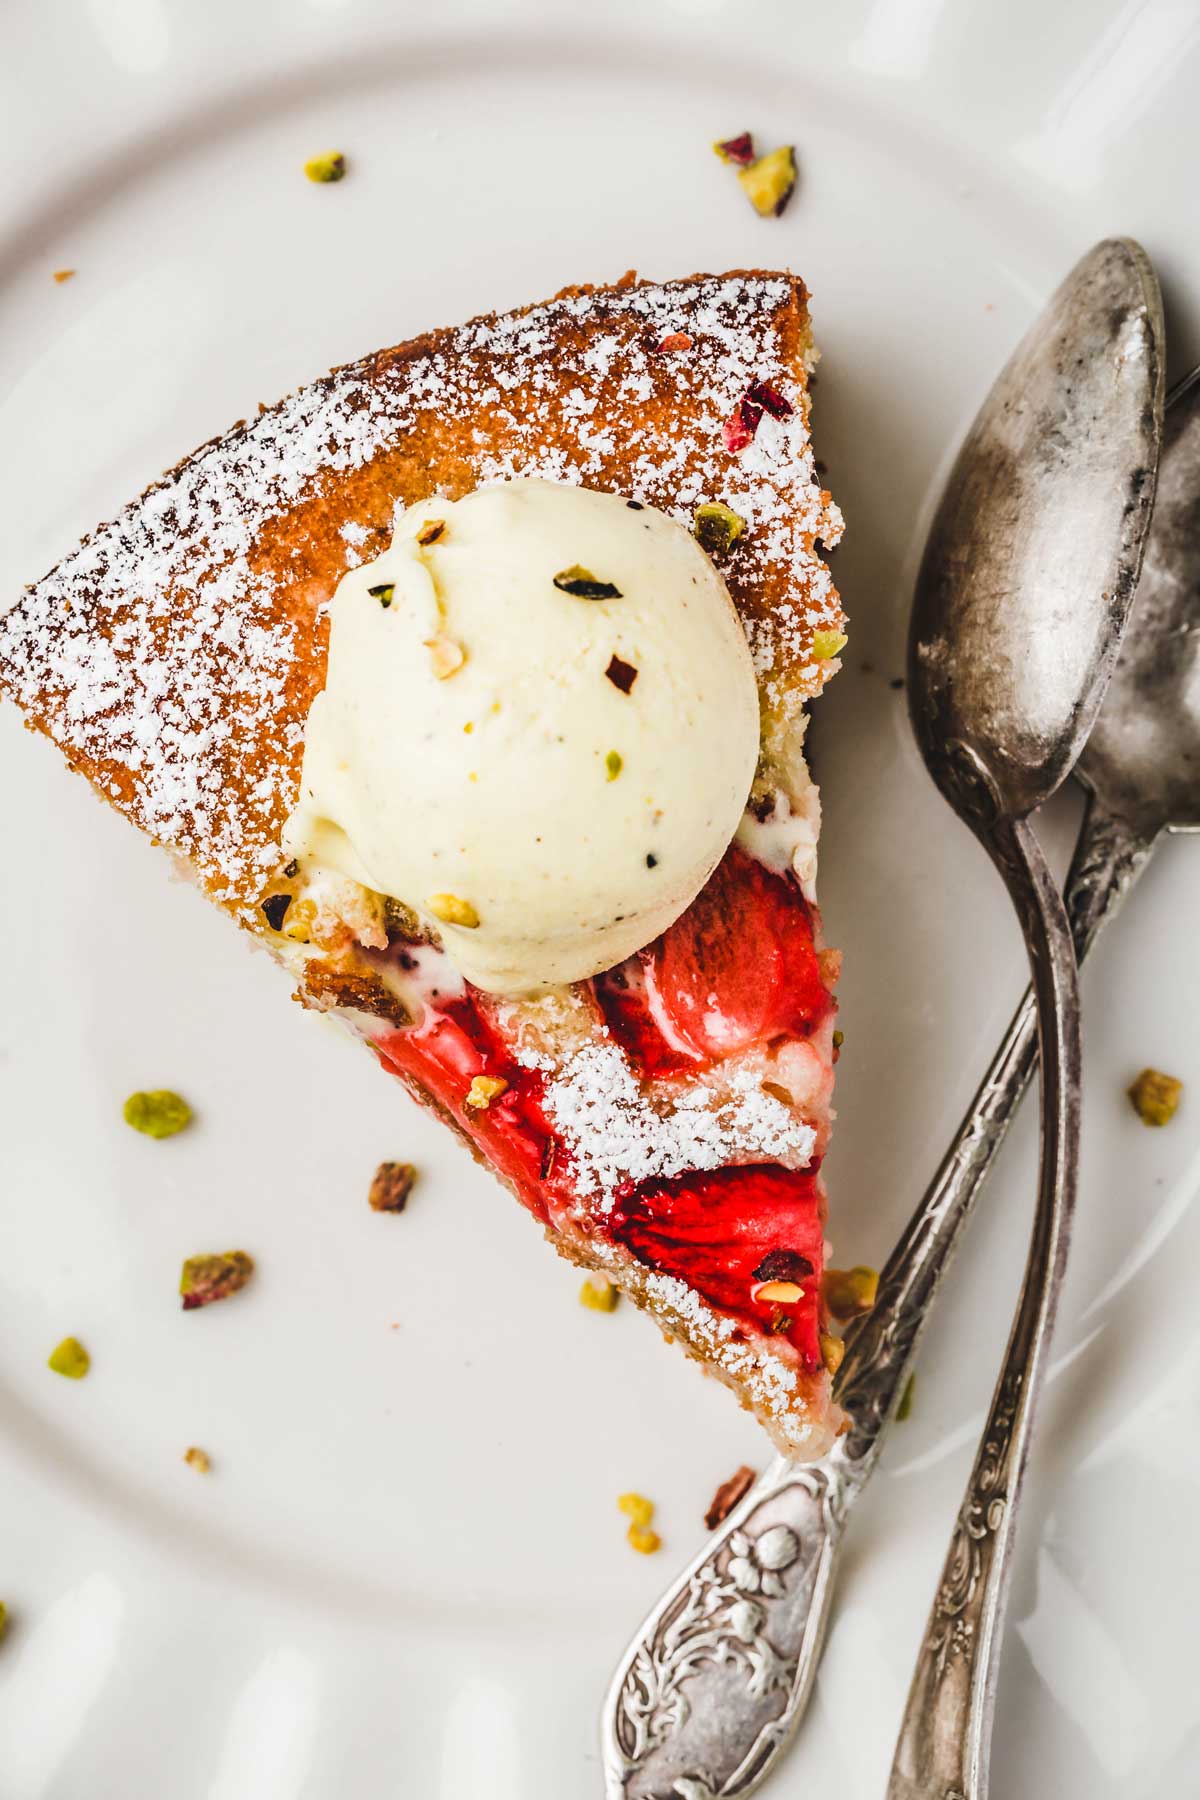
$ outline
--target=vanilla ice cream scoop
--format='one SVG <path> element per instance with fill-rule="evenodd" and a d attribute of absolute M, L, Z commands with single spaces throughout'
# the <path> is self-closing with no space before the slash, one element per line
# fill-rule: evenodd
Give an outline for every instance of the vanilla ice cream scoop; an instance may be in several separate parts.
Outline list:
<path fill-rule="evenodd" d="M 441 933 L 448 955 L 466 978 L 485 990 L 510 994 L 585 978 L 617 963 L 656 937 L 687 907 L 720 859 L 738 826 L 755 773 L 759 737 L 757 688 L 746 640 L 722 578 L 688 531 L 661 513 L 607 493 L 533 480 L 485 485 L 456 503 L 433 498 L 401 513 L 388 551 L 343 577 L 332 603 L 327 683 L 309 711 L 299 802 L 285 829 L 284 848 L 407 904 Z"/>

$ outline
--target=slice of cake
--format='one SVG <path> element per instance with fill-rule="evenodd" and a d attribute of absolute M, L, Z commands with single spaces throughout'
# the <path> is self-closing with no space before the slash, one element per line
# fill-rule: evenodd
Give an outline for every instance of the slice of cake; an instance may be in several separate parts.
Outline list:
<path fill-rule="evenodd" d="M 199 883 L 286 965 L 305 1004 L 335 1013 L 508 1184 L 564 1254 L 610 1278 L 740 1396 L 789 1454 L 819 1454 L 836 1428 L 828 1379 L 837 1358 L 821 1299 L 837 953 L 823 948 L 813 889 L 819 805 L 802 757 L 806 704 L 836 667 L 844 619 L 819 547 L 840 537 L 841 517 L 817 478 L 808 433 L 811 344 L 804 286 L 790 275 L 751 273 L 570 290 L 546 304 L 429 334 L 336 371 L 199 449 L 35 584 L 0 622 L 0 687 L 120 811 L 185 862 Z"/>

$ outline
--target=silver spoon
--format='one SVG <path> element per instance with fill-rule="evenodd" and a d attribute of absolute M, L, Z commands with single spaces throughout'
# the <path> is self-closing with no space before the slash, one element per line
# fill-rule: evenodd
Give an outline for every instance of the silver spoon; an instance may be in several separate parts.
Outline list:
<path fill-rule="evenodd" d="M 1077 1187 L 1082 1056 L 1077 966 L 1066 909 L 1028 821 L 1074 766 L 1097 716 L 1134 594 L 1153 503 L 1162 431 L 1162 322 L 1156 279 L 1144 255 L 1126 240 L 1112 240 L 1085 256 L 1054 297 L 1044 320 L 1018 349 L 963 446 L 934 520 L 917 583 L 909 640 L 909 703 L 915 735 L 935 783 L 989 853 L 1005 880 L 1024 932 L 1037 1014 L 1041 1151 L 1038 1199 L 1023 1285 L 999 1377 L 917 1661 L 889 1781 L 888 1800 L 984 1800 L 997 1672 L 1021 1490 L 1065 1267 Z M 1037 503 L 1052 493 L 1064 506 L 1057 518 Z"/>
<path fill-rule="evenodd" d="M 630 1800 L 677 1795 L 690 1800 L 747 1795 L 770 1770 L 803 1713 L 819 1657 L 846 1514 L 875 1467 L 883 1434 L 898 1404 L 928 1309 L 984 1175 L 1035 1065 L 1036 1031 L 1033 998 L 1028 995 L 952 1148 L 883 1273 L 876 1309 L 850 1331 L 834 1394 L 854 1417 L 853 1429 L 820 1464 L 799 1465 L 779 1457 L 648 1617 L 618 1668 L 605 1708 L 603 1740 L 608 1794 Z M 1118 333 L 1138 320 L 1147 350 L 1142 437 L 1146 456 L 1129 458 L 1122 476 L 1136 507 L 1134 531 L 1114 548 L 1119 581 L 1131 582 L 1153 479 L 1161 324 L 1154 279 L 1133 246 L 1101 246 L 1068 280 L 1069 290 L 1111 258 L 1124 282 L 1122 304 L 1098 355 L 1104 368 L 1118 360 Z M 1107 831 L 1099 802 L 1072 869 L 1075 930 L 1086 926 L 1084 948 L 1143 865 L 1120 833 Z M 1152 837 L 1169 822 L 1191 817 L 1177 794 L 1149 784 L 1141 828 Z M 1108 399 L 1110 427 L 1128 432 L 1129 400 L 1120 381 Z M 1136 685 L 1124 680 L 1104 712 L 1106 722 L 1132 710 Z M 1031 334 L 1053 336 L 1064 298 L 1061 291 Z M 1146 745 L 1145 761 L 1161 775 L 1169 757 Z M 1094 322 L 1104 310 L 1103 293 L 1094 290 L 1085 309 Z M 1200 457 L 1200 431 L 1193 449 L 1177 452 L 1177 464 Z M 1200 747 L 1200 720 L 1194 720 L 1189 741 Z M 1138 644 L 1150 643 L 1151 632 L 1139 626 Z M 764 1561 L 774 1579 L 764 1593 Z M 1150 831 L 1157 798 L 1159 825 Z"/>

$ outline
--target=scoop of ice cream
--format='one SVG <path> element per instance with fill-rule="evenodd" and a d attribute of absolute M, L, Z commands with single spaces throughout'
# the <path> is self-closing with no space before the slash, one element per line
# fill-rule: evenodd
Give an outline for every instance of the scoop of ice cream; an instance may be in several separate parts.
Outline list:
<path fill-rule="evenodd" d="M 436 927 L 461 974 L 485 990 L 510 993 L 586 978 L 618 962 L 656 937 L 688 906 L 722 856 L 740 820 L 756 767 L 759 729 L 756 683 L 745 637 L 722 578 L 688 531 L 665 515 L 610 494 L 531 479 L 484 486 L 459 501 L 428 500 L 398 515 L 393 543 L 378 559 L 346 574 L 333 599 L 327 683 L 309 711 L 299 803 L 285 830 L 285 849 L 404 902 Z"/>

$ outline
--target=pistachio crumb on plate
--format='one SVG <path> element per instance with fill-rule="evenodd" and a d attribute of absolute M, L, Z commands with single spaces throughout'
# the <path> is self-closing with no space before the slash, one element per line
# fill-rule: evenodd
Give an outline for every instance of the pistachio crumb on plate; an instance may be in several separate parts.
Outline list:
<path fill-rule="evenodd" d="M 170 1090 L 151 1090 L 132 1093 L 124 1103 L 123 1116 L 126 1123 L 143 1134 L 158 1139 L 170 1137 L 184 1129 L 192 1119 L 192 1109 L 182 1097 Z"/>
<path fill-rule="evenodd" d="M 605 1313 L 611 1313 L 616 1309 L 619 1299 L 619 1289 L 613 1284 L 605 1280 L 595 1281 L 586 1278 L 580 1287 L 579 1298 L 580 1304 L 586 1308 Z"/>
<path fill-rule="evenodd" d="M 47 1365 L 53 1372 L 72 1380 L 80 1380 L 88 1374 L 91 1365 L 89 1353 L 76 1337 L 68 1336 L 59 1343 L 50 1354 Z"/>
<path fill-rule="evenodd" d="M 1144 1068 L 1127 1091 L 1130 1101 L 1144 1124 L 1159 1128 L 1169 1122 L 1176 1112 L 1183 1090 L 1183 1082 L 1154 1068 Z"/>
<path fill-rule="evenodd" d="M 400 1213 L 404 1210 L 416 1179 L 416 1170 L 412 1164 L 399 1162 L 383 1162 L 378 1167 L 372 1179 L 368 1195 L 370 1208 L 378 1212 Z"/>
<path fill-rule="evenodd" d="M 346 160 L 344 154 L 338 151 L 330 150 L 308 159 L 304 165 L 304 173 L 311 182 L 319 184 L 335 183 L 342 180 L 346 173 Z"/>
<path fill-rule="evenodd" d="M 245 1251 L 233 1250 L 228 1252 L 196 1255 L 185 1260 L 182 1266 L 179 1289 L 183 1310 L 194 1310 L 222 1300 L 237 1292 L 247 1284 L 254 1272 L 254 1261 Z"/>
<path fill-rule="evenodd" d="M 653 1518 L 655 1509 L 654 1503 L 639 1493 L 629 1491 L 619 1496 L 617 1501 L 618 1509 L 636 1526 L 648 1526 Z"/>

